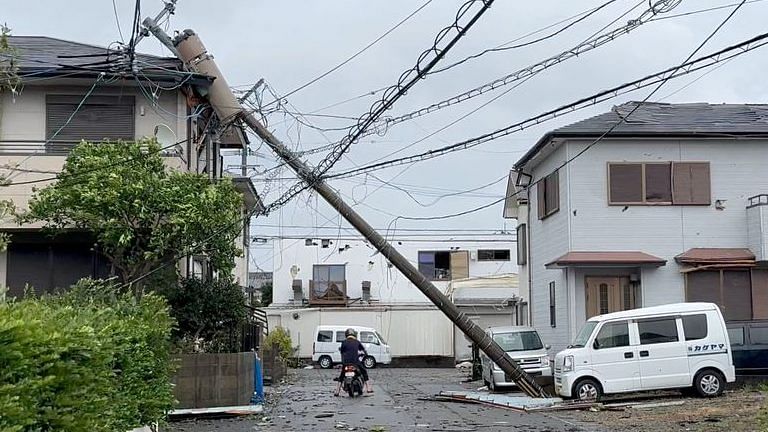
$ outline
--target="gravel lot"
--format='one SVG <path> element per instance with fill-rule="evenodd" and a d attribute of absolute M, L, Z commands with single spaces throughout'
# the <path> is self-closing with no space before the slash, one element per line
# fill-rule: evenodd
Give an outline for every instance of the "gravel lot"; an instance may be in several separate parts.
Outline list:
<path fill-rule="evenodd" d="M 212 420 L 192 420 L 170 423 L 170 432 L 299 431 L 455 431 L 510 431 L 533 432 L 620 431 L 624 432 L 711 431 L 759 431 L 756 419 L 760 407 L 768 403 L 768 396 L 753 386 L 728 392 L 722 397 L 714 399 L 687 398 L 676 391 L 634 395 L 608 400 L 604 403 L 625 403 L 656 404 L 648 407 L 628 407 L 613 411 L 563 411 L 529 414 L 493 407 L 452 402 L 440 402 L 419 400 L 447 390 L 478 390 L 479 382 L 465 383 L 466 374 L 454 369 L 392 369 L 370 370 L 375 390 L 373 397 L 333 397 L 335 370 L 292 370 L 286 383 L 268 388 L 268 402 L 262 415 L 253 417 Z"/>

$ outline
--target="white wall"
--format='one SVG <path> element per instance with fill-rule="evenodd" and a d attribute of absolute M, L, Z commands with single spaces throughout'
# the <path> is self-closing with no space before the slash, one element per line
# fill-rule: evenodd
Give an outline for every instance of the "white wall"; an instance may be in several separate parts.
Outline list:
<path fill-rule="evenodd" d="M 293 344 L 300 346 L 300 357 L 307 358 L 312 356 L 312 346 L 315 330 L 318 325 L 362 326 L 375 328 L 384 338 L 391 348 L 393 357 L 424 356 L 436 356 L 453 357 L 453 325 L 443 313 L 434 307 L 424 305 L 419 307 L 396 306 L 392 307 L 340 308 L 267 309 L 270 329 L 280 326 L 290 331 Z"/>
<path fill-rule="evenodd" d="M 567 251 L 641 251 L 667 260 L 667 264 L 659 268 L 645 268 L 641 270 L 641 295 L 644 306 L 649 306 L 684 301 L 684 279 L 673 257 L 695 247 L 728 248 L 749 248 L 746 205 L 749 197 L 768 192 L 768 175 L 763 162 L 768 159 L 768 142 L 764 140 L 605 140 L 568 165 L 564 173 L 560 172 L 561 192 L 560 211 L 549 219 L 536 223 L 536 193 L 531 194 L 532 257 L 534 313 L 534 324 L 545 339 L 551 338 L 553 347 L 563 347 L 585 320 L 583 282 L 587 272 L 571 270 L 546 270 L 543 265 Z M 621 161 L 633 162 L 654 161 L 710 161 L 712 206 L 608 206 L 607 163 Z M 567 294 L 562 283 L 558 286 L 558 327 L 562 315 L 570 317 L 570 334 L 549 329 L 548 314 L 548 281 L 566 282 L 569 290 Z M 570 141 L 534 169 L 535 179 L 554 164 L 562 162 L 564 154 L 575 155 L 592 141 Z M 714 200 L 725 200 L 725 210 L 716 210 Z"/>
<path fill-rule="evenodd" d="M 571 335 L 569 304 L 571 300 L 567 294 L 566 285 L 568 281 L 566 271 L 545 269 L 544 265 L 568 252 L 570 230 L 568 214 L 569 188 L 570 171 L 566 169 L 559 172 L 560 210 L 541 221 L 538 217 L 538 198 L 535 186 L 529 193 L 529 236 L 531 283 L 530 301 L 533 326 L 537 329 L 545 342 L 556 346 L 555 341 L 570 339 Z M 565 146 L 560 146 L 531 172 L 534 182 L 549 174 L 569 157 Z M 549 299 L 549 285 L 552 281 L 556 285 L 556 327 L 550 326 Z"/>
<path fill-rule="evenodd" d="M 291 268 L 295 266 L 300 270 L 295 279 L 302 279 L 305 298 L 309 298 L 309 282 L 312 278 L 313 264 L 337 264 L 346 265 L 347 294 L 351 298 L 358 298 L 362 296 L 362 281 L 371 281 L 371 297 L 381 304 L 416 303 L 426 303 L 430 301 L 394 267 L 389 267 L 386 259 L 371 246 L 362 241 L 338 241 L 331 239 L 333 243 L 329 248 L 322 248 L 320 242 L 315 246 L 306 246 L 303 240 L 279 240 L 274 242 L 273 299 L 275 305 L 288 304 L 293 297 Z M 511 261 L 493 261 L 483 262 L 470 259 L 469 265 L 470 277 L 485 276 L 516 272 L 516 245 L 511 242 L 485 243 L 466 241 L 458 241 L 454 243 L 442 243 L 410 242 L 406 239 L 393 241 L 394 246 L 414 265 L 418 267 L 418 251 L 449 251 L 451 247 L 459 247 L 463 250 L 474 251 L 478 249 L 510 249 Z M 447 286 L 447 281 L 436 281 L 435 285 L 444 292 Z M 339 252 L 339 248 L 350 245 L 349 249 Z"/>

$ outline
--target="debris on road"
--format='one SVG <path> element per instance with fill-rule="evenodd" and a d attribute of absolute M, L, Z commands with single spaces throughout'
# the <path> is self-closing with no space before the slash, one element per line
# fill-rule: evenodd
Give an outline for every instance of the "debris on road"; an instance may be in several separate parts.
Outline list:
<path fill-rule="evenodd" d="M 426 400 L 456 402 L 481 404 L 522 411 L 527 411 L 533 409 L 550 408 L 563 402 L 560 398 L 536 398 L 530 397 L 520 394 L 511 395 L 493 394 L 474 392 L 444 391 L 439 393 L 432 398 L 422 398 L 422 400 Z"/>

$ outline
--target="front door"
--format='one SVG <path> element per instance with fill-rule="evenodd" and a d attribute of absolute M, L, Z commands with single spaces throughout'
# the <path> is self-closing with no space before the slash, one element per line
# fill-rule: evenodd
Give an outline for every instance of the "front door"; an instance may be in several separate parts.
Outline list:
<path fill-rule="evenodd" d="M 588 276 L 586 279 L 586 314 L 588 319 L 594 316 L 631 309 L 637 308 L 636 289 L 631 285 L 628 277 L 611 276 L 605 277 L 594 277 Z"/>

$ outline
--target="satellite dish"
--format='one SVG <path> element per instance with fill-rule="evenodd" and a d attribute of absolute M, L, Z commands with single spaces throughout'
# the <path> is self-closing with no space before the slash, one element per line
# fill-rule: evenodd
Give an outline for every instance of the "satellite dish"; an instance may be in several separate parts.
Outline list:
<path fill-rule="evenodd" d="M 177 136 L 170 127 L 164 124 L 157 124 L 154 129 L 154 136 L 158 143 L 163 147 L 171 146 L 178 141 Z"/>

